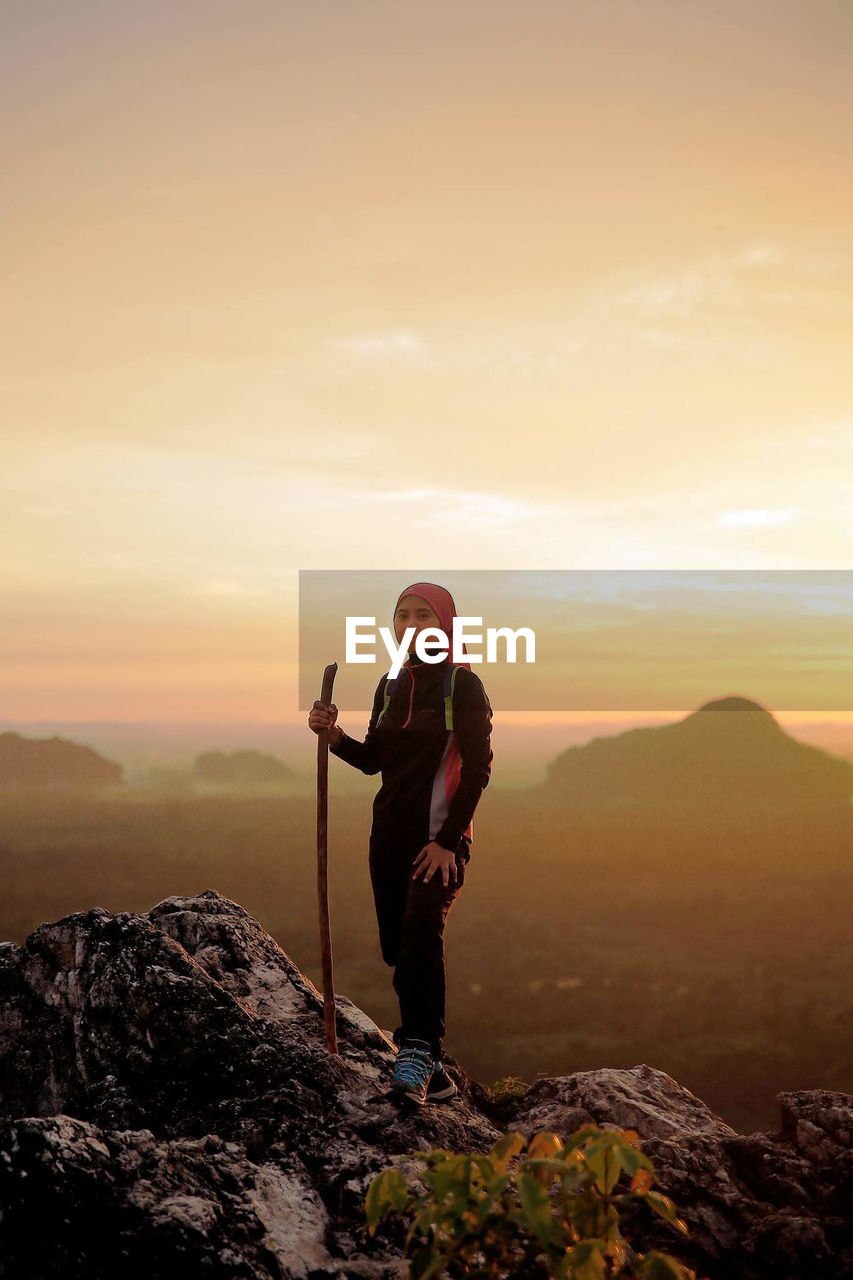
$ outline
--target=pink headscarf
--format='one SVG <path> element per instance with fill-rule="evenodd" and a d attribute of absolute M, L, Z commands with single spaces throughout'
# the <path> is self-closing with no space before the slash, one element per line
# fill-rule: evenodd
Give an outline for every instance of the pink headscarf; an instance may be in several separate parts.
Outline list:
<path fill-rule="evenodd" d="M 424 599 L 431 607 L 438 617 L 440 626 L 447 636 L 450 643 L 448 660 L 452 662 L 452 619 L 457 616 L 456 607 L 451 593 L 440 585 L 428 582 L 416 582 L 401 592 L 395 605 L 394 616 L 401 600 L 409 595 L 415 595 Z M 459 664 L 470 670 L 470 662 L 463 662 Z M 462 652 L 467 655 L 467 650 L 463 641 Z"/>

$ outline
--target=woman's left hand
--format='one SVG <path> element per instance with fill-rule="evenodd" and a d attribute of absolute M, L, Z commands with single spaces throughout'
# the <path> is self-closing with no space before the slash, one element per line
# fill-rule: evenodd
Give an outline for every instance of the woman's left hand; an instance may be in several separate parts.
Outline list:
<path fill-rule="evenodd" d="M 435 872 L 440 870 L 444 886 L 448 885 L 450 877 L 455 882 L 457 878 L 456 855 L 453 851 L 444 848 L 434 842 L 429 842 L 421 851 L 413 863 L 414 869 L 412 879 L 416 878 L 423 873 L 423 879 L 426 884 Z"/>

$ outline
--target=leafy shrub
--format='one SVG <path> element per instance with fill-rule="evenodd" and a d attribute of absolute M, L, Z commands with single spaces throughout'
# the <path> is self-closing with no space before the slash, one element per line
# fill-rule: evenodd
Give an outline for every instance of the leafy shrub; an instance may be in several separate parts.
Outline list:
<path fill-rule="evenodd" d="M 382 1218 L 393 1211 L 412 1218 L 404 1241 L 407 1254 L 412 1248 L 410 1280 L 431 1280 L 444 1274 L 494 1280 L 517 1276 L 530 1280 L 604 1280 L 612 1275 L 628 1280 L 695 1280 L 695 1274 L 670 1255 L 655 1251 L 637 1254 L 620 1230 L 620 1210 L 641 1202 L 684 1234 L 688 1231 L 670 1199 L 651 1188 L 657 1176 L 634 1131 L 611 1131 L 588 1125 L 564 1140 L 552 1132 L 537 1132 L 529 1141 L 519 1132 L 507 1132 L 486 1155 L 435 1149 L 414 1154 L 425 1166 L 418 1178 L 427 1188 L 421 1193 L 412 1190 L 397 1168 L 386 1168 L 372 1180 L 364 1200 L 368 1232 L 373 1236 Z"/>
<path fill-rule="evenodd" d="M 489 1091 L 492 1098 L 497 1101 L 507 1098 L 516 1098 L 525 1092 L 529 1085 L 519 1077 L 508 1075 L 495 1081 Z"/>
<path fill-rule="evenodd" d="M 478 1100 L 481 1106 L 492 1119 L 498 1128 L 509 1129 L 519 1099 L 529 1087 L 529 1083 L 519 1077 L 509 1075 L 496 1080 L 491 1086 L 480 1086 L 485 1096 Z"/>

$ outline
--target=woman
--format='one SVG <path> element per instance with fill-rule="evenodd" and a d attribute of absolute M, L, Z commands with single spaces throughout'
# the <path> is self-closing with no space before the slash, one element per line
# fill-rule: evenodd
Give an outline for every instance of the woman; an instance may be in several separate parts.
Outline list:
<path fill-rule="evenodd" d="M 408 627 L 414 628 L 407 659 L 394 682 L 385 673 L 376 688 L 366 738 L 358 742 L 336 724 L 337 706 L 315 702 L 307 722 L 314 731 L 330 730 L 330 752 L 367 774 L 382 773 L 382 784 L 374 800 L 369 852 L 369 865 L 383 959 L 394 968 L 393 985 L 400 1001 L 400 1023 L 393 1035 L 399 1049 L 389 1092 L 417 1103 L 449 1098 L 458 1090 L 442 1066 L 446 995 L 443 935 L 447 914 L 463 886 L 473 835 L 473 813 L 490 776 L 492 710 L 482 682 L 467 663 L 452 664 L 452 651 L 435 664 L 422 662 L 414 650 L 418 634 L 426 628 L 442 628 L 452 648 L 452 624 L 457 611 L 450 592 L 433 582 L 415 582 L 401 593 L 394 610 L 394 629 L 399 645 Z M 427 641 L 426 650 L 436 652 L 440 646 Z"/>

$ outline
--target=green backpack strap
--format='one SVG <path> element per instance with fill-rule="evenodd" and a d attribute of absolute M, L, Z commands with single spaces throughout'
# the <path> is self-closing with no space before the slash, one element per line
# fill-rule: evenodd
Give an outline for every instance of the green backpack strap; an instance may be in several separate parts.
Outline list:
<path fill-rule="evenodd" d="M 453 713 L 453 695 L 455 687 L 456 678 L 459 668 L 459 664 L 448 664 L 447 668 L 445 672 L 444 683 L 445 726 L 448 731 L 453 731 L 454 726 Z"/>
<path fill-rule="evenodd" d="M 400 676 L 386 680 L 383 706 L 378 716 L 376 724 L 377 728 L 381 722 L 389 706 L 394 689 Z"/>

